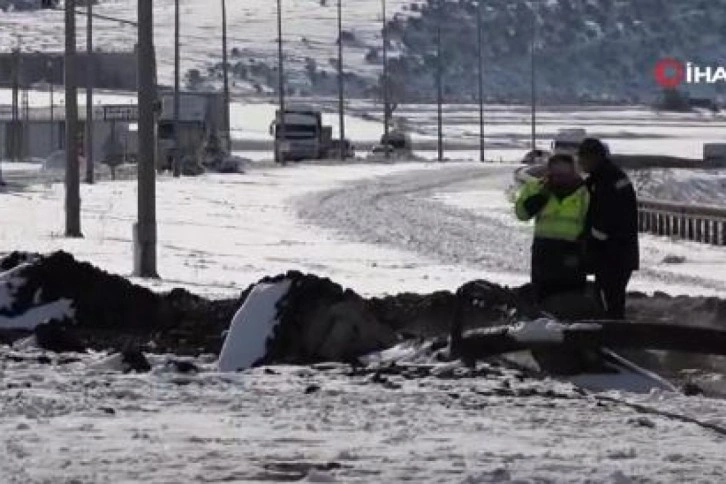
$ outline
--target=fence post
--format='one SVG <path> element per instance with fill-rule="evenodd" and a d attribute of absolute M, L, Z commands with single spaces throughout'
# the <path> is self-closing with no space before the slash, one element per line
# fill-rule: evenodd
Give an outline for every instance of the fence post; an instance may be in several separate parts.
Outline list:
<path fill-rule="evenodd" d="M 711 242 L 711 220 L 709 219 L 704 219 L 704 242 L 710 244 Z"/>
<path fill-rule="evenodd" d="M 695 226 L 693 218 L 689 217 L 687 221 L 688 225 L 688 240 L 692 241 L 695 240 Z"/>
<path fill-rule="evenodd" d="M 726 222 L 721 222 L 720 227 L 721 225 L 721 234 L 720 245 L 724 246 L 725 244 L 726 246 Z"/>
<path fill-rule="evenodd" d="M 703 232 L 702 231 L 702 220 L 700 219 L 695 219 L 696 232 L 696 236 L 695 241 L 699 242 L 703 242 L 702 236 Z"/>

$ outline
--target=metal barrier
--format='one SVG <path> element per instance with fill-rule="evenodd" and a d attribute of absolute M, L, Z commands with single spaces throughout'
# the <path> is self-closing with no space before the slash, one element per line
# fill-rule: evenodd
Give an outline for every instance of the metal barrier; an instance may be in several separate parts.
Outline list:
<path fill-rule="evenodd" d="M 651 200 L 638 200 L 638 225 L 639 231 L 656 235 L 674 237 L 686 240 L 721 246 L 726 246 L 726 208 L 712 206 L 694 205 L 687 205 L 671 202 L 666 202 Z"/>

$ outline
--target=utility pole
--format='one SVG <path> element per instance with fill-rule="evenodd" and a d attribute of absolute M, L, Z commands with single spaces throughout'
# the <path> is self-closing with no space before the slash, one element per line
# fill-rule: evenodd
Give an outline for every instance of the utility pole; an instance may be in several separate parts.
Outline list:
<path fill-rule="evenodd" d="M 84 152 L 86 161 L 86 183 L 90 184 L 94 184 L 94 174 L 93 125 L 94 121 L 93 110 L 93 92 L 95 80 L 94 70 L 95 68 L 95 57 L 93 53 L 93 0 L 87 0 L 87 16 L 86 77 L 86 125 L 85 148 Z"/>
<path fill-rule="evenodd" d="M 226 143 L 227 154 L 231 155 L 232 150 L 231 137 L 230 104 L 229 70 L 228 60 L 227 37 L 227 25 L 226 0 L 221 0 L 222 4 L 222 36 L 223 62 L 224 116 Z"/>
<path fill-rule="evenodd" d="M 67 237 L 82 237 L 80 213 L 80 188 L 78 122 L 77 76 L 76 29 L 75 12 L 76 0 L 65 0 L 65 71 L 64 75 L 65 79 L 66 143 L 66 159 L 65 182 L 66 195 L 65 199 L 66 221 L 66 229 L 65 233 Z"/>
<path fill-rule="evenodd" d="M 390 119 L 390 110 L 388 64 L 388 42 L 387 23 L 386 0 L 382 0 L 382 27 L 383 49 L 383 85 L 384 117 L 384 141 L 385 139 L 384 155 L 387 160 L 390 156 L 388 148 Z"/>
<path fill-rule="evenodd" d="M 443 100 L 443 70 L 442 47 L 442 27 L 443 5 L 443 0 L 438 0 L 437 5 L 436 44 L 436 76 L 437 98 L 437 137 L 438 161 L 442 162 L 444 158 L 443 135 L 443 114 L 442 110 Z"/>
<path fill-rule="evenodd" d="M 344 145 L 345 141 L 345 108 L 344 104 L 345 94 L 345 89 L 343 65 L 342 12 L 342 0 L 338 0 L 337 6 L 338 14 L 338 80 L 339 102 L 339 139 L 340 137 L 339 153 L 340 161 L 345 160 L 346 154 L 346 149 Z"/>
<path fill-rule="evenodd" d="M 156 171 L 155 154 L 156 150 L 155 121 L 156 92 L 154 68 L 153 21 L 153 6 L 151 0 L 138 0 L 138 104 L 139 114 L 138 133 L 139 145 L 138 168 L 138 220 L 135 231 L 137 247 L 135 275 L 148 278 L 157 277 L 156 242 L 157 237 L 156 220 L 156 204 L 155 181 Z"/>
<path fill-rule="evenodd" d="M 11 116 L 12 126 L 10 139 L 11 143 L 10 158 L 14 161 L 19 161 L 20 153 L 20 112 L 19 105 L 20 75 L 20 62 L 21 52 L 20 39 L 18 36 L 18 42 L 16 47 L 13 52 L 13 64 L 12 87 Z"/>
<path fill-rule="evenodd" d="M 478 0 L 477 21 L 478 69 L 478 91 L 479 113 L 479 118 L 480 132 L 479 136 L 480 158 L 480 162 L 485 162 L 485 134 L 484 111 L 483 77 L 483 24 L 482 13 L 483 0 Z"/>
<path fill-rule="evenodd" d="M 55 113 L 54 90 L 54 77 L 53 62 L 51 57 L 47 62 L 48 72 L 50 116 L 50 150 L 51 154 L 56 150 L 55 131 Z"/>
<path fill-rule="evenodd" d="M 284 70 L 283 47 L 282 18 L 281 0 L 277 0 L 277 18 L 278 40 L 278 64 L 279 82 L 278 86 L 279 102 L 279 114 L 275 128 L 275 159 L 284 165 L 285 161 L 282 145 L 285 139 L 285 93 Z"/>
<path fill-rule="evenodd" d="M 537 147 L 536 137 L 537 107 L 537 91 L 536 86 L 537 82 L 536 71 L 536 48 L 538 32 L 537 31 L 537 16 L 536 3 L 532 3 L 532 30 L 531 53 L 531 150 L 535 150 Z"/>
<path fill-rule="evenodd" d="M 174 147 L 173 170 L 173 177 L 181 177 L 181 170 L 182 156 L 180 142 L 181 142 L 180 133 L 180 40 L 180 9 L 179 0 L 175 0 L 175 9 L 174 52 L 174 96 L 173 101 L 174 119 Z"/>

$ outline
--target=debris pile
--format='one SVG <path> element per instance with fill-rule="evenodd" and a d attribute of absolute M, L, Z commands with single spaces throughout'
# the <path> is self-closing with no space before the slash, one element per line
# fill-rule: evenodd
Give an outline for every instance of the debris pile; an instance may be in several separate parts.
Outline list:
<path fill-rule="evenodd" d="M 237 298 L 210 300 L 180 289 L 165 293 L 156 293 L 86 263 L 77 261 L 68 253 L 58 252 L 46 256 L 17 252 L 0 259 L 0 342 L 11 342 L 33 333 L 40 347 L 57 352 L 86 350 L 137 351 L 182 355 L 219 354 L 231 321 L 257 284 L 252 285 Z M 513 289 L 482 281 L 468 283 L 455 292 L 424 294 L 405 293 L 393 296 L 366 299 L 326 278 L 293 271 L 259 281 L 273 284 L 287 278 L 291 288 L 277 304 L 278 323 L 268 344 L 266 356 L 259 363 L 313 363 L 319 361 L 352 361 L 368 353 L 393 347 L 405 340 L 447 337 L 455 322 L 465 329 L 497 326 L 536 315 L 539 310 L 531 304 L 526 287 Z M 726 302 L 715 298 L 632 294 L 629 309 L 634 323 L 693 324 L 715 328 L 726 328 Z M 597 316 L 587 305 L 566 297 L 554 302 L 550 311 L 565 319 L 583 319 Z M 29 325 L 27 315 L 33 310 L 62 300 L 69 301 L 71 311 L 58 318 L 37 319 Z M 694 366 L 694 359 L 665 354 L 657 357 L 661 364 L 677 369 L 687 362 L 690 367 L 704 367 L 705 359 Z M 26 319 L 21 327 L 12 326 L 24 314 Z"/>

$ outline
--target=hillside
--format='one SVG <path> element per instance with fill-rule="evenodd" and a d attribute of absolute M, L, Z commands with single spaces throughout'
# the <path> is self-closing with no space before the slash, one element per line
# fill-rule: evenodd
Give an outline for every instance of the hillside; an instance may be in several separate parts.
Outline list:
<path fill-rule="evenodd" d="M 539 98 L 548 103 L 593 102 L 650 102 L 659 92 L 652 75 L 654 63 L 667 54 L 704 65 L 715 64 L 720 57 L 726 23 L 722 14 L 726 0 L 638 0 L 549 0 L 538 3 L 534 12 L 530 0 L 486 0 L 483 17 L 484 56 L 486 65 L 485 92 L 491 101 L 528 101 L 530 94 L 530 51 L 533 17 L 536 21 Z M 397 100 L 424 101 L 433 100 L 436 67 L 435 54 L 436 26 L 441 19 L 444 89 L 447 101 L 466 101 L 476 96 L 476 0 L 445 1 L 439 10 L 435 1 L 389 0 L 389 21 L 392 89 Z M 284 2 L 286 75 L 290 92 L 301 95 L 333 95 L 336 91 L 336 9 L 334 0 L 290 0 Z M 239 93 L 273 93 L 277 84 L 275 3 L 264 0 L 238 2 L 228 0 L 230 43 L 234 90 Z M 343 43 L 345 47 L 348 94 L 354 97 L 379 97 L 379 80 L 381 69 L 381 16 L 379 0 L 358 0 L 345 4 Z M 182 2 L 183 66 L 189 87 L 219 86 L 220 74 L 220 9 L 217 1 L 187 0 Z M 58 12 L 6 12 L 0 20 L 0 47 L 14 45 L 18 34 L 30 49 L 57 49 L 62 40 L 62 15 Z M 173 58 L 173 0 L 155 1 L 157 47 L 161 82 L 170 83 Z M 135 39 L 135 29 L 98 21 L 96 45 L 106 50 L 131 49 Z M 136 3 L 132 0 L 101 0 L 97 12 L 134 20 Z M 691 91 L 694 95 L 711 97 L 724 92 L 723 84 Z"/>

